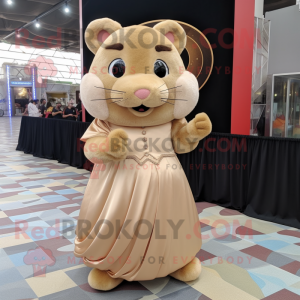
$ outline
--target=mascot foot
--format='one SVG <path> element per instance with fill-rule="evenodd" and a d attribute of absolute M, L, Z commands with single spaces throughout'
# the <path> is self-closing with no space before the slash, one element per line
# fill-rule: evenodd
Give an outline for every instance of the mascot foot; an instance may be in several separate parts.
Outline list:
<path fill-rule="evenodd" d="M 191 281 L 192 281 L 198 278 L 201 272 L 201 263 L 199 259 L 195 257 L 191 262 L 180 269 L 170 274 L 170 276 L 171 276 L 178 280 L 186 282 Z"/>
<path fill-rule="evenodd" d="M 89 274 L 88 278 L 88 282 L 91 287 L 95 289 L 103 291 L 107 291 L 112 289 L 118 286 L 123 280 L 124 279 L 118 278 L 113 278 L 108 275 L 106 271 L 102 271 L 98 269 L 94 268 Z"/>

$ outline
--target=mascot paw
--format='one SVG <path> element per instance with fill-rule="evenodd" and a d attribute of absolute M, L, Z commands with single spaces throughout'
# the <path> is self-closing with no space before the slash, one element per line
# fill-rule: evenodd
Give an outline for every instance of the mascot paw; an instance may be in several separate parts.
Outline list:
<path fill-rule="evenodd" d="M 201 263 L 199 259 L 198 258 L 194 258 L 191 262 L 182 268 L 170 274 L 170 276 L 171 276 L 178 280 L 186 282 L 191 281 L 192 281 L 198 278 L 201 272 Z"/>
<path fill-rule="evenodd" d="M 125 159 L 128 153 L 127 145 L 128 143 L 128 136 L 126 132 L 122 129 L 115 129 L 109 133 L 108 138 L 109 146 L 109 150 L 107 154 L 111 156 L 113 160 L 119 161 Z"/>
<path fill-rule="evenodd" d="M 94 289 L 100 290 L 103 291 L 107 291 L 112 289 L 118 286 L 123 280 L 124 279 L 118 278 L 112 278 L 108 275 L 106 271 L 102 271 L 98 269 L 94 268 L 94 270 L 93 268 L 89 274 L 88 279 L 88 281 L 89 285 Z"/>
<path fill-rule="evenodd" d="M 188 133 L 194 138 L 200 139 L 200 140 L 207 136 L 207 135 L 211 133 L 212 127 L 211 121 L 207 115 L 208 114 L 202 113 L 198 113 L 193 120 L 189 122 L 187 129 Z"/>

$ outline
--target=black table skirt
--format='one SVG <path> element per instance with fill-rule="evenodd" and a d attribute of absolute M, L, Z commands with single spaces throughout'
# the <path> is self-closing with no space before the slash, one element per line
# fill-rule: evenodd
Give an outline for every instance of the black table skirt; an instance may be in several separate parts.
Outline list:
<path fill-rule="evenodd" d="M 300 140 L 291 139 L 267 138 L 214 133 L 200 142 L 199 147 L 192 152 L 187 154 L 178 155 L 191 187 L 196 202 L 204 201 L 217 204 L 221 206 L 238 210 L 249 216 L 290 226 L 300 228 Z M 23 117 L 21 124 L 20 134 L 17 149 L 33 155 L 39 157 L 57 160 L 75 167 L 84 168 L 91 170 L 92 166 L 86 159 L 82 149 L 83 143 L 78 141 L 88 127 L 90 123 L 75 122 L 63 120 Z"/>
<path fill-rule="evenodd" d="M 290 226 L 300 228 L 300 139 L 269 138 L 213 133 L 201 142 L 199 147 L 189 154 L 178 155 L 192 189 L 195 201 L 204 201 L 235 209 L 249 216 Z"/>
<path fill-rule="evenodd" d="M 27 154 L 31 154 L 34 156 L 49 159 L 56 160 L 61 163 L 67 164 L 71 166 L 81 168 L 85 167 L 89 169 L 90 164 L 86 164 L 87 160 L 84 155 L 82 147 L 83 143 L 79 140 L 91 123 L 87 123 L 72 121 L 55 119 L 51 119 L 32 117 L 23 116 L 21 122 L 18 144 L 16 150 L 20 150 Z"/>

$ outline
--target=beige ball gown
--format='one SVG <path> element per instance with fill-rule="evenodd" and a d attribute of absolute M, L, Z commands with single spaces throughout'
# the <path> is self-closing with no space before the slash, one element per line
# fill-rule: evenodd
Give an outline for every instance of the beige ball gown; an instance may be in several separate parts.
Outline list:
<path fill-rule="evenodd" d="M 77 224 L 74 254 L 78 257 L 82 257 L 87 266 L 106 271 L 113 278 L 122 278 L 129 281 L 138 280 L 149 280 L 160 277 L 164 277 L 188 264 L 195 256 L 200 249 L 202 244 L 198 215 L 193 196 L 188 181 L 173 149 L 171 138 L 171 122 L 159 126 L 143 127 L 132 127 L 118 126 L 101 120 L 95 119 L 82 137 L 83 142 L 92 137 L 107 136 L 111 130 L 121 128 L 127 132 L 130 142 L 126 159 L 120 162 L 111 162 L 99 165 L 95 164 L 84 196 Z"/>

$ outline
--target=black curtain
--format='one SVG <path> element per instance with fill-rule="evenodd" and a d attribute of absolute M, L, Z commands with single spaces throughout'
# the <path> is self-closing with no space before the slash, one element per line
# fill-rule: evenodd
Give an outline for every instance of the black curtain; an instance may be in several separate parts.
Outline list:
<path fill-rule="evenodd" d="M 177 155 L 189 181 L 196 202 L 203 201 L 214 203 L 229 208 L 238 210 L 249 216 L 286 225 L 300 229 L 300 187 L 299 183 L 300 177 L 300 140 L 296 139 L 266 138 L 215 133 L 213 133 L 202 141 L 195 150 L 187 154 Z M 22 117 L 20 133 L 17 149 L 41 158 L 53 159 L 72 166 L 91 170 L 92 166 L 85 157 L 83 151 L 83 143 L 78 141 L 91 123 L 86 123 L 61 120 L 27 117 Z"/>
<path fill-rule="evenodd" d="M 39 118 L 23 116 L 22 118 L 18 143 L 17 150 L 23 151 L 28 154 L 38 157 L 56 160 L 61 163 L 80 168 L 85 167 L 89 170 L 89 164 L 86 164 L 87 159 L 85 157 L 83 151 L 83 143 L 79 140 L 91 123 L 87 123 L 64 120 Z"/>
<path fill-rule="evenodd" d="M 181 21 L 191 25 L 203 32 L 213 48 L 214 59 L 214 63 L 211 76 L 205 85 L 201 90 L 199 100 L 193 112 L 186 117 L 188 121 L 194 118 L 197 113 L 204 112 L 208 114 L 214 127 L 214 131 L 220 132 L 229 133 L 231 124 L 232 73 L 233 61 L 233 40 L 235 5 L 235 0 L 223 0 L 203 1 L 187 0 L 183 1 L 179 0 L 152 0 L 147 2 L 136 0 L 119 1 L 116 8 L 116 1 L 109 1 L 89 0 L 87 1 L 82 1 L 82 32 L 83 36 L 89 23 L 99 18 L 110 18 L 120 23 L 123 27 L 135 25 L 150 21 L 168 19 Z M 83 42 L 83 74 L 87 73 L 95 56 L 87 47 Z M 188 62 L 188 54 L 184 50 L 182 56 L 184 63 Z M 93 119 L 93 117 L 87 114 L 86 119 L 90 123 Z M 207 70 L 202 70 L 202 72 L 207 72 Z"/>
<path fill-rule="evenodd" d="M 249 216 L 290 226 L 300 228 L 300 187 L 299 183 L 300 177 L 300 139 L 283 139 L 256 137 L 213 133 L 200 142 L 199 147 L 190 153 L 178 156 L 189 181 L 196 202 L 204 201 L 217 204 L 229 208 L 238 210 Z"/>

